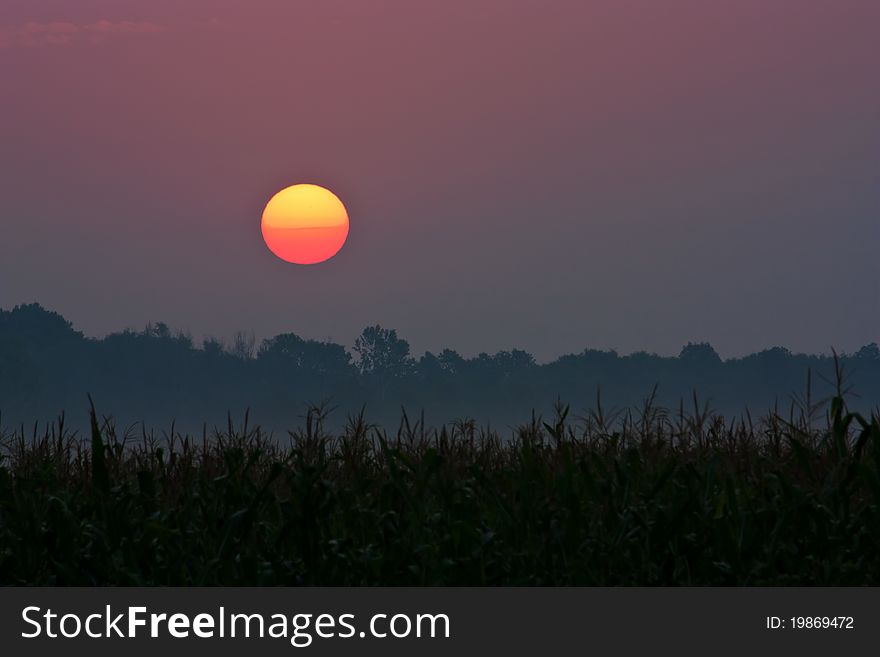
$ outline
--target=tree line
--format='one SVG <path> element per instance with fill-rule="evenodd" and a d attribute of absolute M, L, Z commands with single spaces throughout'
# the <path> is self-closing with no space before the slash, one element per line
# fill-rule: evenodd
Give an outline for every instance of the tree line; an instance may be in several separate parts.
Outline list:
<path fill-rule="evenodd" d="M 760 415 L 772 409 L 785 413 L 792 408 L 822 415 L 822 402 L 838 386 L 836 363 L 832 355 L 795 354 L 779 346 L 740 358 L 724 359 L 707 343 L 689 343 L 673 358 L 639 351 L 628 355 L 589 349 L 539 365 L 530 353 L 516 349 L 465 357 L 451 349 L 414 356 L 407 341 L 391 329 L 376 325 L 365 328 L 350 349 L 334 342 L 310 340 L 291 332 L 260 341 L 241 331 L 227 344 L 211 337 L 200 342 L 159 322 L 138 330 L 125 330 L 100 339 L 85 336 L 60 315 L 34 303 L 0 311 L 0 428 L 49 421 L 65 411 L 70 421 L 83 424 L 90 394 L 102 413 L 114 416 L 120 425 L 135 427 L 140 423 L 159 430 L 175 421 L 177 427 L 190 431 L 225 423 L 228 415 L 240 421 L 247 409 L 253 421 L 280 432 L 300 424 L 307 405 L 326 405 L 331 421 L 341 425 L 348 415 L 364 411 L 368 420 L 387 425 L 399 422 L 403 408 L 414 421 L 423 416 L 430 425 L 470 419 L 500 427 L 526 422 L 534 414 L 546 413 L 558 399 L 570 405 L 574 414 L 602 407 L 607 414 L 642 404 L 647 399 L 674 412 L 684 404 L 689 411 Z M 875 342 L 839 358 L 845 389 L 853 407 L 870 411 L 880 400 L 880 349 Z"/>

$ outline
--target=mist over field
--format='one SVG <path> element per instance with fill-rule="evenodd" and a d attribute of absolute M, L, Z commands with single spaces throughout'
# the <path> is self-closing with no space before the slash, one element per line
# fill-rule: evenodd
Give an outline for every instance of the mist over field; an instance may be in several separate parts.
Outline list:
<path fill-rule="evenodd" d="M 625 355 L 588 349 L 540 364 L 525 350 L 505 350 L 466 359 L 450 348 L 437 353 L 413 354 L 404 336 L 389 328 L 367 327 L 352 346 L 304 339 L 291 332 L 258 342 L 244 331 L 226 343 L 212 338 L 198 341 L 159 323 L 98 338 L 86 337 L 61 316 L 34 304 L 0 312 L 0 423 L 4 427 L 34 426 L 66 414 L 68 427 L 86 427 L 89 394 L 100 412 L 139 435 L 142 429 L 162 431 L 171 427 L 195 433 L 226 424 L 229 416 L 239 424 L 248 410 L 251 422 L 282 435 L 302 424 L 309 404 L 329 411 L 327 427 L 341 428 L 349 416 L 363 411 L 367 420 L 394 429 L 406 414 L 410 421 L 436 426 L 467 419 L 505 433 L 537 416 L 549 416 L 556 401 L 570 405 L 573 419 L 600 409 L 606 416 L 639 410 L 647 401 L 671 413 L 723 414 L 729 417 L 761 416 L 771 410 L 783 415 L 806 410 L 818 419 L 826 414 L 823 402 L 834 393 L 838 384 L 834 356 L 794 354 L 780 345 L 743 358 L 722 360 L 709 344 L 686 344 L 675 358 L 640 352 Z M 880 349 L 871 343 L 851 354 L 841 354 L 842 388 L 852 408 L 870 412 L 880 400 Z"/>

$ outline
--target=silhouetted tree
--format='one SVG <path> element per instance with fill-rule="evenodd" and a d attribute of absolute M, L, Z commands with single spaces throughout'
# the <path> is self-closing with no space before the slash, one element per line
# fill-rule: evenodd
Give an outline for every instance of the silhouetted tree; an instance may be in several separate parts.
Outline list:
<path fill-rule="evenodd" d="M 358 368 L 363 375 L 379 375 L 386 377 L 399 378 L 410 372 L 413 362 L 410 356 L 410 347 L 407 341 L 398 337 L 395 329 L 385 329 L 377 325 L 365 328 L 356 341 L 353 349 L 358 356 Z"/>
<path fill-rule="evenodd" d="M 721 364 L 722 360 L 710 343 L 694 343 L 690 342 L 683 347 L 679 355 L 679 360 L 686 364 L 700 367 L 711 366 Z"/>
<path fill-rule="evenodd" d="M 229 353 L 242 360 L 249 360 L 253 358 L 255 354 L 256 339 L 253 333 L 247 333 L 243 331 L 237 331 L 233 337 L 233 342 Z"/>
<path fill-rule="evenodd" d="M 304 339 L 292 333 L 285 333 L 263 341 L 259 350 L 257 357 L 261 362 L 279 365 L 285 368 L 302 370 L 306 372 L 326 374 L 345 374 L 350 368 L 351 356 L 342 345 L 329 342 L 322 342 Z"/>
<path fill-rule="evenodd" d="M 445 348 L 440 353 L 437 358 L 439 362 L 441 369 L 445 372 L 453 375 L 462 370 L 465 360 L 458 352 L 447 348 Z"/>
<path fill-rule="evenodd" d="M 155 324 L 149 323 L 145 328 L 143 334 L 147 337 L 162 339 L 171 339 L 171 331 L 167 324 L 163 322 L 159 322 Z"/>
<path fill-rule="evenodd" d="M 203 340 L 202 347 L 203 352 L 207 355 L 215 358 L 221 356 L 225 351 L 225 346 L 222 340 L 212 337 L 208 337 Z"/>

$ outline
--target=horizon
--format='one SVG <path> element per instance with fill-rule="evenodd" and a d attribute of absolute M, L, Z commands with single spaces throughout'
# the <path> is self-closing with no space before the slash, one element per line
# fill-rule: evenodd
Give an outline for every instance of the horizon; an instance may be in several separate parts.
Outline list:
<path fill-rule="evenodd" d="M 850 351 L 840 350 L 832 345 L 824 352 L 796 351 L 783 344 L 766 346 L 744 354 L 726 355 L 718 350 L 710 341 L 686 341 L 676 352 L 664 353 L 647 350 L 635 350 L 627 352 L 612 348 L 601 348 L 588 345 L 577 351 L 564 352 L 546 360 L 539 359 L 527 349 L 517 347 L 472 353 L 465 352 L 452 345 L 442 345 L 439 349 L 419 351 L 411 348 L 410 355 L 416 360 L 427 354 L 435 355 L 448 349 L 469 360 L 484 355 L 492 356 L 503 352 L 520 351 L 534 357 L 536 365 L 548 365 L 568 356 L 577 356 L 587 352 L 613 354 L 621 358 L 643 354 L 660 358 L 678 358 L 683 350 L 690 346 L 709 345 L 723 362 L 740 360 L 774 350 L 781 349 L 793 356 L 828 358 L 854 356 L 860 349 L 874 347 L 879 343 L 875 340 L 858 346 Z M 142 334 L 161 325 L 167 327 L 173 337 L 183 337 L 190 340 L 193 349 L 203 350 L 206 342 L 217 341 L 227 351 L 232 348 L 235 339 L 239 333 L 247 337 L 253 337 L 256 351 L 265 342 L 282 335 L 292 334 L 305 340 L 342 346 L 351 354 L 355 340 L 349 343 L 339 342 L 328 338 L 314 337 L 291 329 L 272 335 L 261 336 L 245 327 L 228 336 L 209 333 L 198 336 L 187 330 L 160 320 L 150 320 L 141 327 L 127 326 L 98 335 L 90 334 L 79 327 L 63 314 L 38 302 L 34 301 L 5 308 L 0 305 L 0 312 L 11 312 L 21 307 L 36 306 L 45 312 L 57 315 L 70 324 L 73 330 L 83 335 L 86 339 L 103 340 L 112 336 L 128 333 Z M 394 331 L 410 345 L 408 336 L 401 334 L 396 327 L 369 322 L 362 329 L 377 326 Z"/>
<path fill-rule="evenodd" d="M 691 409 L 697 416 L 742 417 L 778 412 L 779 406 L 816 418 L 831 395 L 838 394 L 853 411 L 875 412 L 880 388 L 880 348 L 875 342 L 855 352 L 830 355 L 798 354 L 778 346 L 740 358 L 723 359 L 709 343 L 687 344 L 676 357 L 642 352 L 628 354 L 588 349 L 538 363 L 529 352 L 501 350 L 469 356 L 450 350 L 420 355 L 411 352 L 406 337 L 390 327 L 367 326 L 352 346 L 310 340 L 289 332 L 258 343 L 245 336 L 227 345 L 201 345 L 161 323 L 100 338 L 87 337 L 61 315 L 35 304 L 0 313 L 0 419 L 5 426 L 34 425 L 67 411 L 74 426 L 84 427 L 83 400 L 91 397 L 106 415 L 158 428 L 172 421 L 188 432 L 248 409 L 261 426 L 282 432 L 299 425 L 303 408 L 335 408 L 328 422 L 337 428 L 366 408 L 369 420 L 388 427 L 400 421 L 401 408 L 420 411 L 436 425 L 467 417 L 485 426 L 517 427 L 529 422 L 530 412 L 549 417 L 560 402 L 587 412 L 656 409 Z"/>

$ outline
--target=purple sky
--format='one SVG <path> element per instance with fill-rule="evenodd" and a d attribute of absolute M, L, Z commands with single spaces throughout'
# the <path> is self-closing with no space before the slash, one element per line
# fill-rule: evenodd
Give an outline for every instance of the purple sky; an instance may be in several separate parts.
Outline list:
<path fill-rule="evenodd" d="M 351 344 L 362 327 L 375 323 L 397 328 L 418 352 L 450 346 L 466 354 L 520 347 L 544 359 L 589 347 L 674 353 L 688 340 L 710 340 L 725 357 L 783 344 L 799 351 L 851 350 L 880 338 L 880 4 L 874 0 L 742 0 L 735 2 L 627 0 L 531 2 L 503 0 L 477 2 L 200 0 L 4 0 L 0 7 L 0 308 L 37 300 L 94 336 L 159 320 L 201 336 L 253 329 L 259 338 L 284 331 Z M 321 266 L 297 267 L 274 258 L 260 239 L 262 205 L 280 188 L 298 181 L 329 186 L 347 205 L 351 218 L 350 239 L 338 257 Z"/>

